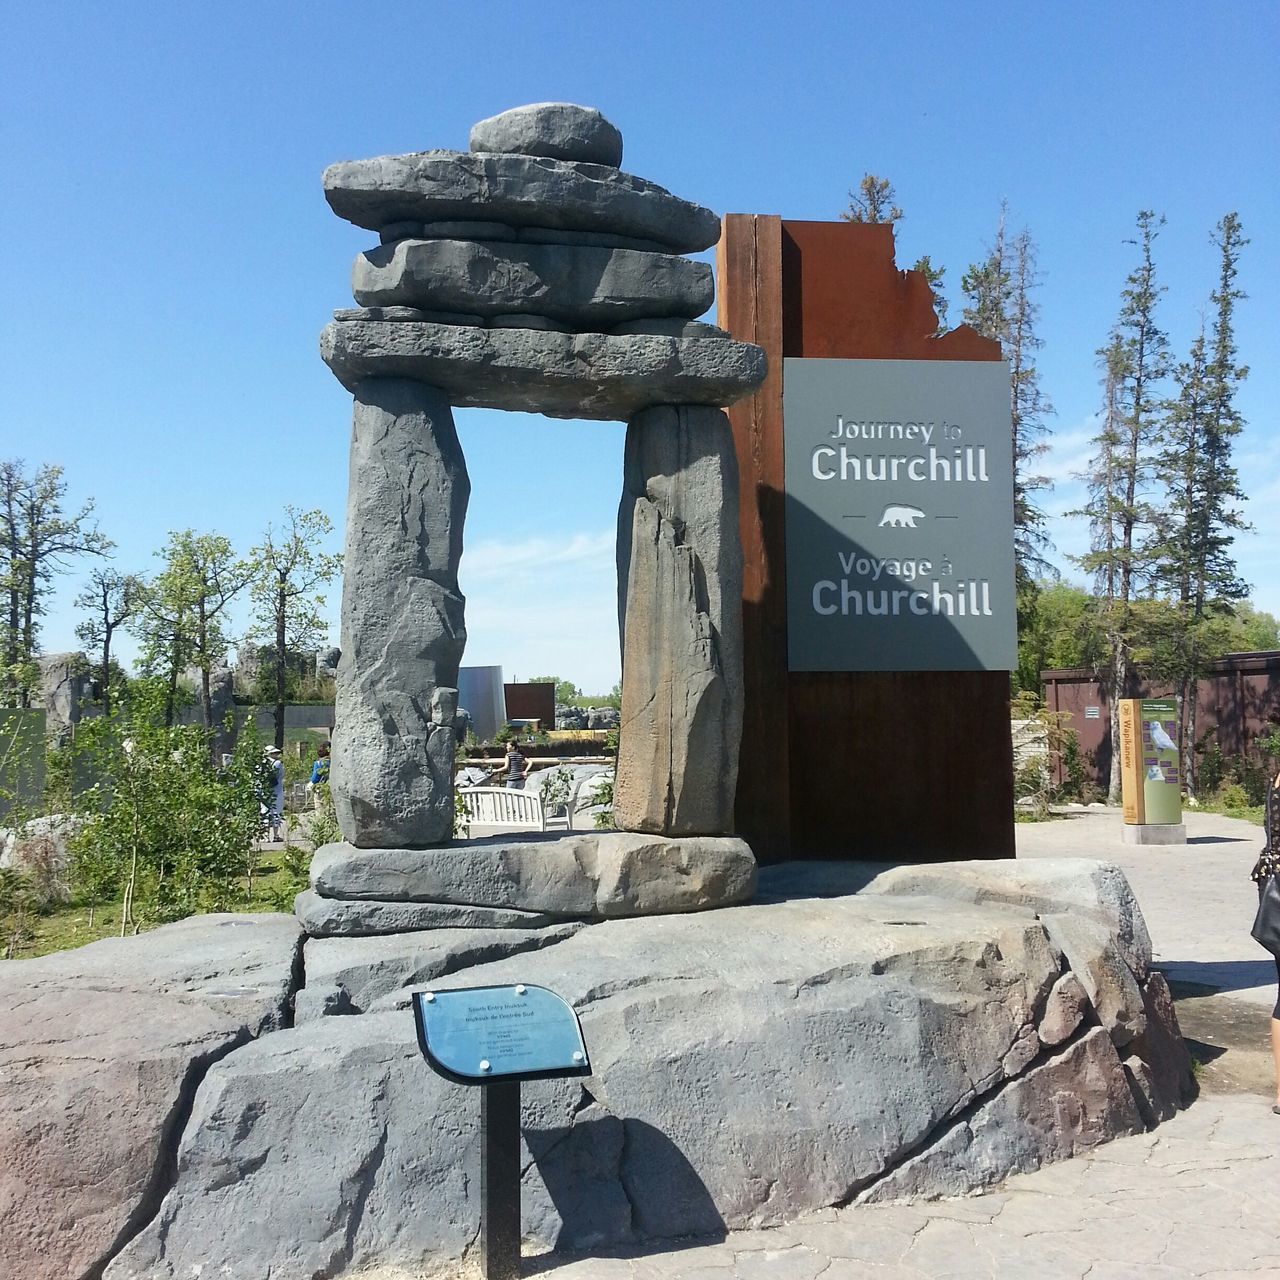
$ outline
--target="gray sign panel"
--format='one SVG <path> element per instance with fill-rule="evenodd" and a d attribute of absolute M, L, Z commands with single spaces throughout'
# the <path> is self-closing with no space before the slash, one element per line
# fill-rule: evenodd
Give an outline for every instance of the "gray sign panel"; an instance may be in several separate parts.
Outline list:
<path fill-rule="evenodd" d="M 1013 536 L 1013 486 L 1009 372 L 1007 363 L 809 359 L 784 360 L 785 511 L 789 665 L 791 671 L 1011 670 L 1017 665 Z"/>

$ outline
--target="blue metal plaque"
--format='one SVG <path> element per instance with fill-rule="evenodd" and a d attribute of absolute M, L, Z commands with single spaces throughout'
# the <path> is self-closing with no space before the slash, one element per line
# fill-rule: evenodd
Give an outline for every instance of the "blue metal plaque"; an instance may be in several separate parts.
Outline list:
<path fill-rule="evenodd" d="M 527 1080 L 591 1074 L 583 1033 L 574 1009 L 561 997 L 543 986 L 518 984 L 512 985 L 415 992 L 413 1003 L 419 1043 L 427 1062 L 440 1075 L 461 1084 L 484 1084 L 499 1080 Z"/>

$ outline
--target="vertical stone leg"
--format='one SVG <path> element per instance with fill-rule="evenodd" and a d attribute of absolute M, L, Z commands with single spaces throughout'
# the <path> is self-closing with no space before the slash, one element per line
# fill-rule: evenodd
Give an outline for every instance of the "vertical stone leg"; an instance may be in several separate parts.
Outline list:
<path fill-rule="evenodd" d="M 613 806 L 615 823 L 620 829 L 673 836 L 732 833 L 743 706 L 741 611 L 742 562 L 738 526 L 737 463 L 727 416 L 718 409 L 700 406 L 658 406 L 641 412 L 628 426 L 618 536 L 619 607 L 623 657 L 622 725 Z"/>
<path fill-rule="evenodd" d="M 465 643 L 464 602 L 456 580 L 470 485 L 449 402 L 441 390 L 405 379 L 368 379 L 356 387 L 345 544 L 341 630 L 331 782 L 338 823 L 345 841 L 360 847 L 416 847 L 445 841 L 451 834 L 458 669 Z"/>

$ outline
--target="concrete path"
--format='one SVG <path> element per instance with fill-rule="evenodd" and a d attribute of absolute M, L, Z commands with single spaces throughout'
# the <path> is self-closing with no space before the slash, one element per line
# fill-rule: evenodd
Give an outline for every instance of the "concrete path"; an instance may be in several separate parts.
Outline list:
<path fill-rule="evenodd" d="M 667 1250 L 525 1260 L 525 1274 L 564 1280 L 917 1280 L 1120 1280 L 1280 1278 L 1280 1118 L 1269 1111 L 1272 1076 L 1265 1035 L 1276 994 L 1275 965 L 1248 935 L 1257 901 L 1248 874 L 1261 845 L 1260 827 L 1196 811 L 1188 814 L 1186 847 L 1135 847 L 1122 844 L 1119 811 L 1087 810 L 1051 823 L 1018 825 L 1018 857 L 1093 857 L 1115 862 L 1126 870 L 1153 937 L 1156 962 L 1171 978 L 1183 1027 L 1200 1062 L 1201 1095 L 1190 1109 L 1151 1133 L 1106 1144 L 1090 1154 L 1010 1179 L 994 1192 L 979 1197 L 902 1206 L 866 1206 L 820 1212 L 778 1229 L 732 1233 L 722 1240 L 691 1241 Z"/>

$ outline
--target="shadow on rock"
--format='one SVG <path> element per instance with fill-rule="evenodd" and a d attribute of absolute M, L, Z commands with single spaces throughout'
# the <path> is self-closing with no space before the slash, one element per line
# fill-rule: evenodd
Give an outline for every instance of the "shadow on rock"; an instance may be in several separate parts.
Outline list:
<path fill-rule="evenodd" d="M 615 1117 L 594 1106 L 596 1117 L 582 1119 L 568 1127 L 524 1131 L 524 1138 L 534 1160 L 524 1179 L 524 1226 L 526 1234 L 542 1239 L 559 1250 L 579 1251 L 639 1244 L 678 1237 L 725 1238 L 726 1226 L 705 1183 L 682 1152 L 664 1132 L 642 1121 Z M 549 1259 L 542 1270 L 555 1265 Z"/>

